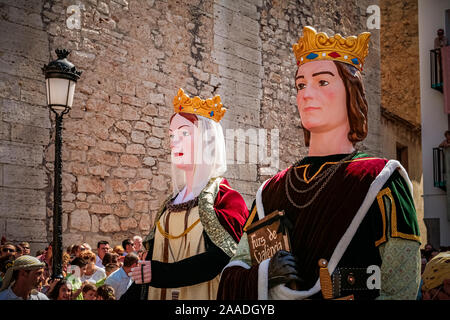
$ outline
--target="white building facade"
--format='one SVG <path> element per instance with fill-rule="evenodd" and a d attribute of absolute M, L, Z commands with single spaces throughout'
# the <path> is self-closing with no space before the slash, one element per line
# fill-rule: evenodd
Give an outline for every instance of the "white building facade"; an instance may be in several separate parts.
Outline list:
<path fill-rule="evenodd" d="M 420 61 L 420 93 L 422 140 L 423 179 L 424 221 L 427 227 L 428 241 L 435 247 L 450 246 L 450 204 L 448 200 L 450 196 L 450 182 L 447 178 L 447 191 L 435 186 L 433 169 L 436 164 L 433 158 L 433 148 L 437 148 L 444 139 L 444 132 L 449 129 L 449 116 L 444 110 L 444 94 L 431 86 L 431 73 L 430 52 L 433 48 L 437 30 L 441 28 L 448 31 L 449 17 L 445 18 L 450 12 L 450 0 L 419 0 L 419 39 Z M 450 160 L 450 148 L 447 148 L 447 160 Z M 449 34 L 445 32 L 448 39 Z"/>

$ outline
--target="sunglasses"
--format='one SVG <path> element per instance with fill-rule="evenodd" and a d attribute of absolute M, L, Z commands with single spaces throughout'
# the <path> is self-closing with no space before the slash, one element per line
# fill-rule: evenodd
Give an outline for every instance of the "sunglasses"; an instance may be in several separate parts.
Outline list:
<path fill-rule="evenodd" d="M 17 252 L 13 249 L 7 248 L 4 248 L 3 247 L 2 252 Z"/>

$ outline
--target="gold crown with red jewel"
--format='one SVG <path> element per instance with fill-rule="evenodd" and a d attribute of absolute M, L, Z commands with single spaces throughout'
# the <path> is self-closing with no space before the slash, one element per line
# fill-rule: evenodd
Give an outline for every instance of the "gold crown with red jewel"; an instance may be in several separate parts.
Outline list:
<path fill-rule="evenodd" d="M 330 60 L 343 62 L 351 65 L 362 71 L 365 59 L 368 54 L 369 41 L 371 33 L 365 31 L 357 36 L 350 36 L 346 38 L 342 37 L 340 34 L 336 34 L 332 37 L 328 37 L 326 33 L 322 32 L 318 33 L 313 27 L 305 26 L 303 29 L 303 35 L 293 47 L 298 66 L 308 62 L 322 60 Z"/>
<path fill-rule="evenodd" d="M 218 122 L 222 119 L 226 112 L 226 110 L 222 105 L 220 96 L 218 95 L 210 99 L 203 100 L 197 96 L 191 98 L 185 94 L 183 89 L 179 88 L 177 95 L 173 98 L 174 112 L 179 113 L 181 112 L 194 114 L 208 118 Z"/>

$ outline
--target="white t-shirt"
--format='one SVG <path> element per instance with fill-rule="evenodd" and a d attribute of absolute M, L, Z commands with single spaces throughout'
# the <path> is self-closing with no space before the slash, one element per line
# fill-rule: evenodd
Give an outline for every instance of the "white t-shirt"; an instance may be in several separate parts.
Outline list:
<path fill-rule="evenodd" d="M 18 296 L 12 291 L 11 286 L 7 288 L 9 289 L 3 290 L 5 291 L 0 292 L 0 300 L 23 300 L 23 298 Z M 32 290 L 30 296 L 28 300 L 49 300 L 49 298 L 44 294 L 36 290 Z"/>
<path fill-rule="evenodd" d="M 106 273 L 104 269 L 102 268 L 97 268 L 96 272 L 89 276 L 85 274 L 81 277 L 81 281 L 83 282 L 87 280 L 90 282 L 95 284 L 96 283 L 101 280 L 106 278 Z"/>

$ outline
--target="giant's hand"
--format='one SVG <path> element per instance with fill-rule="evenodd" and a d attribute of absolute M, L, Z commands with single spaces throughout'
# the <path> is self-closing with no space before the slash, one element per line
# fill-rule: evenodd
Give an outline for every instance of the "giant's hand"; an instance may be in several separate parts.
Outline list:
<path fill-rule="evenodd" d="M 152 275 L 151 270 L 151 261 L 139 261 L 138 266 L 135 267 L 131 269 L 131 276 L 134 281 L 138 284 L 143 284 L 150 283 Z"/>
<path fill-rule="evenodd" d="M 296 260 L 294 256 L 290 253 L 286 251 L 282 250 L 277 252 L 276 252 L 274 256 L 270 259 L 269 263 L 268 272 L 268 285 L 269 289 L 270 289 L 280 284 L 288 284 L 292 282 L 303 282 L 298 276 L 296 265 Z"/>

